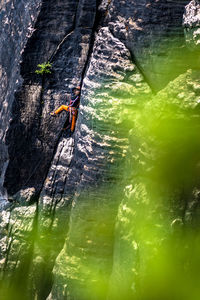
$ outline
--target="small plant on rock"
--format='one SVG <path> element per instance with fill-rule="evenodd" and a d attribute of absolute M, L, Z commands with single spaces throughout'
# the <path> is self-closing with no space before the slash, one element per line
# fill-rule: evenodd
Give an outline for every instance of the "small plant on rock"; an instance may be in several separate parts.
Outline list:
<path fill-rule="evenodd" d="M 44 74 L 50 74 L 51 72 L 52 64 L 49 62 L 45 62 L 41 64 L 38 64 L 37 67 L 41 69 L 38 69 L 34 72 L 37 74 L 43 75 Z"/>

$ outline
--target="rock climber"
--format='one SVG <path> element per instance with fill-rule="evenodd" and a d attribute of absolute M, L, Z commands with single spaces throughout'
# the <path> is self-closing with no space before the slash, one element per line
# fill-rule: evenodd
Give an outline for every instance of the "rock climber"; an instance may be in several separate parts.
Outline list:
<path fill-rule="evenodd" d="M 80 100 L 80 86 L 78 86 L 71 89 L 71 97 L 69 105 L 62 105 L 56 110 L 55 111 L 50 113 L 51 116 L 55 117 L 57 116 L 64 110 L 69 112 L 69 122 L 71 125 L 71 132 L 73 132 L 75 128 L 75 125 L 78 111 Z"/>

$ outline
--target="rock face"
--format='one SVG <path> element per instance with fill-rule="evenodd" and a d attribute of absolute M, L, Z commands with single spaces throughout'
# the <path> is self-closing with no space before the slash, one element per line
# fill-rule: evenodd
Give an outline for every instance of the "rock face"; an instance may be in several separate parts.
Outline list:
<path fill-rule="evenodd" d="M 184 7 L 189 1 L 168 1 L 162 0 L 156 1 L 141 0 L 143 1 L 119 1 L 111 1 L 110 10 L 110 20 L 109 24 L 113 34 L 123 41 L 130 51 L 134 62 L 136 63 L 151 88 L 156 91 L 164 87 L 168 82 L 187 69 L 187 65 L 182 63 L 179 56 L 180 47 L 183 54 L 185 50 L 184 40 L 182 28 L 182 19 L 184 11 Z M 176 70 L 172 67 L 176 64 Z"/>
<path fill-rule="evenodd" d="M 0 133 L 0 154 L 1 152 L 0 163 L 1 176 L 0 183 L 0 197 L 6 200 L 6 192 L 3 188 L 4 174 L 9 160 L 7 152 L 7 148 L 5 145 L 5 135 L 8 128 L 11 115 L 12 106 L 14 99 L 14 94 L 21 81 L 21 78 L 19 72 L 19 66 L 24 48 L 28 39 L 31 35 L 33 31 L 33 27 L 39 13 L 40 7 L 40 1 L 1 1 L 0 7 L 1 11 L 1 29 L 0 36 L 1 34 L 0 65 L 0 73 L 1 109 L 0 114 L 1 118 Z"/>
<path fill-rule="evenodd" d="M 64 122 L 63 118 L 56 121 L 50 119 L 49 112 L 62 103 L 66 101 L 69 90 L 70 84 L 80 85 L 82 74 L 87 63 L 88 53 L 93 31 L 93 27 L 96 14 L 96 1 L 90 2 L 86 1 L 76 2 L 72 1 L 62 4 L 58 1 L 51 1 L 42 3 L 41 11 L 34 29 L 34 32 L 27 44 L 23 54 L 21 68 L 21 74 L 24 80 L 22 86 L 17 92 L 13 109 L 14 116 L 9 130 L 7 136 L 7 141 L 10 160 L 6 173 L 5 182 L 9 194 L 13 194 L 22 187 L 34 186 L 37 192 L 41 190 L 53 156 L 55 153 L 56 149 Z M 49 61 L 53 64 L 53 70 L 51 76 L 39 76 L 34 73 L 37 68 L 37 64 L 46 62 Z M 13 168 L 17 172 L 14 180 L 13 175 Z M 89 20 L 88 22 L 83 22 L 83 18 Z M 23 152 L 23 160 L 20 159 Z"/>
<path fill-rule="evenodd" d="M 187 45 L 191 50 L 199 50 L 200 40 L 200 5 L 199 1 L 191 1 L 186 7 L 185 13 L 184 16 L 183 23 L 185 27 L 185 34 Z"/>
<path fill-rule="evenodd" d="M 148 266 L 147 252 L 153 258 L 156 240 L 163 241 L 171 229 L 184 223 L 195 224 L 198 218 L 199 187 L 196 181 L 198 177 L 199 143 L 194 144 L 188 132 L 185 139 L 192 147 L 184 153 L 172 145 L 167 151 L 166 145 L 176 144 L 177 132 L 170 138 L 157 132 L 157 123 L 161 122 L 161 129 L 165 132 L 165 118 L 162 113 L 167 111 L 170 116 L 166 122 L 190 132 L 188 123 L 176 123 L 188 109 L 190 113 L 186 117 L 195 127 L 193 138 L 198 139 L 199 76 L 198 51 L 199 1 L 130 0 L 32 1 L 8 1 L 2 3 L 1 56 L 0 67 L 2 95 L 1 120 L 0 130 L 1 176 L 0 186 L 2 198 L 8 198 L 14 202 L 1 202 L 10 207 L 1 211 L 1 257 L 2 275 L 7 278 L 4 290 L 9 279 L 18 278 L 6 297 L 10 300 L 17 289 L 19 299 L 86 299 L 120 299 L 125 295 L 131 300 L 144 280 L 141 275 Z M 63 129 L 67 123 L 65 114 L 53 120 L 48 114 L 69 98 L 70 86 L 81 85 L 81 100 L 76 129 L 73 135 Z M 163 216 L 167 215 L 166 230 L 156 232 L 152 242 L 142 236 L 138 228 L 149 225 L 141 222 L 141 214 L 149 211 L 151 228 L 164 228 Z M 186 165 L 187 174 L 196 176 L 181 176 L 181 172 L 176 174 L 177 180 L 170 180 L 170 176 L 187 158 L 188 153 L 195 156 L 194 160 Z M 51 74 L 39 76 L 35 72 L 37 65 L 48 61 L 52 64 Z M 170 161 L 171 169 L 164 165 L 165 159 L 169 161 L 169 154 L 180 152 L 177 162 Z M 185 140 L 180 138 L 177 144 L 184 147 Z M 172 119 L 170 109 L 171 105 L 175 107 Z M 25 274 L 19 279 L 20 271 Z M 154 208 L 155 199 L 159 199 Z M 25 281 L 25 287 L 19 291 Z"/>

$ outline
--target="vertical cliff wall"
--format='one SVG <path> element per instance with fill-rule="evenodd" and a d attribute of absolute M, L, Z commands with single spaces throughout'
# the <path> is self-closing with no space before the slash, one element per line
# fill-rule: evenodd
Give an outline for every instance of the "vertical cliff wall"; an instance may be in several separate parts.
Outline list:
<path fill-rule="evenodd" d="M 23 79 L 23 84 L 17 91 L 13 108 L 12 122 L 7 135 L 7 141 L 10 159 L 6 174 L 5 185 L 11 195 L 23 188 L 34 187 L 37 193 L 41 189 L 59 140 L 60 129 L 63 125 L 63 119 L 52 122 L 48 113 L 64 101 L 69 94 L 69 87 L 73 84 L 82 83 L 85 70 L 91 53 L 94 40 L 94 33 L 99 31 L 101 27 L 109 28 L 112 35 L 120 40 L 130 52 L 131 59 L 137 66 L 147 82 L 153 90 L 161 89 L 168 81 L 188 67 L 173 52 L 185 51 L 182 26 L 182 19 L 185 2 L 173 1 L 167 4 L 161 1 L 155 3 L 146 1 L 139 4 L 135 1 L 102 3 L 97 12 L 98 3 L 89 3 L 85 1 L 78 3 L 69 1 L 65 4 L 46 2 L 42 3 L 41 9 L 32 35 L 28 41 L 21 59 L 21 75 Z M 50 60 L 53 65 L 53 73 L 49 76 L 40 77 L 34 73 L 38 64 Z M 170 72 L 173 66 L 176 62 L 176 72 Z M 23 160 L 20 159 L 23 153 Z"/>
<path fill-rule="evenodd" d="M 5 55 L 6 46 L 2 47 L 2 86 L 3 90 L 2 121 L 2 183 L 13 203 L 9 210 L 3 212 L 1 216 L 1 228 L 2 267 L 4 274 L 13 274 L 25 270 L 20 286 L 26 276 L 26 288 L 21 291 L 18 297 L 45 299 L 95 299 L 118 299 L 125 293 L 130 300 L 137 286 L 139 272 L 145 268 L 145 244 L 139 243 L 134 236 L 140 236 L 135 227 L 140 221 L 135 215 L 138 205 L 142 203 L 152 216 L 151 209 L 152 198 L 162 199 L 160 206 L 165 207 L 164 200 L 168 203 L 166 210 L 175 212 L 169 218 L 169 225 L 177 218 L 183 222 L 189 214 L 193 215 L 198 208 L 198 185 L 193 178 L 184 197 L 182 193 L 182 181 L 171 185 L 169 180 L 159 187 L 155 177 L 146 174 L 146 165 L 151 170 L 156 163 L 160 145 L 150 143 L 152 138 L 158 140 L 157 132 L 146 132 L 136 112 L 144 111 L 143 118 L 149 125 L 148 112 L 157 117 L 157 105 L 163 112 L 162 102 L 176 104 L 181 110 L 194 108 L 194 118 L 198 111 L 199 90 L 198 71 L 198 21 L 199 1 L 194 1 L 94 1 L 83 0 L 79 1 L 52 1 L 7 3 L 4 9 L 2 39 L 12 50 Z M 72 85 L 81 85 L 81 101 L 75 133 L 71 135 L 65 131 L 66 114 L 57 119 L 51 119 L 49 113 L 67 100 Z M 52 74 L 41 76 L 35 74 L 37 63 L 52 62 Z M 195 151 L 196 158 L 188 172 L 192 173 L 198 164 L 198 155 Z M 21 50 L 14 51 L 12 37 Z M 151 194 L 151 186 L 158 188 L 156 196 Z M 17 25 L 23 27 L 14 34 L 10 34 Z M 20 13 L 25 16 L 22 26 L 22 19 L 15 16 Z M 14 59 L 12 70 L 9 71 L 10 59 Z M 182 155 L 180 163 L 186 158 Z M 179 151 L 172 147 L 171 151 Z M 167 202 L 172 198 L 172 204 Z"/>
<path fill-rule="evenodd" d="M 5 186 L 7 187 L 9 194 L 13 194 L 22 188 L 29 186 L 34 187 L 37 193 L 41 188 L 57 146 L 59 142 L 59 138 L 64 122 L 63 118 L 52 122 L 49 114 L 56 106 L 68 100 L 70 85 L 79 85 L 82 80 L 82 74 L 87 63 L 88 52 L 92 37 L 94 24 L 96 13 L 96 2 L 93 3 L 84 1 L 78 3 L 69 1 L 63 4 L 52 1 L 43 3 L 35 26 L 34 33 L 29 40 L 23 54 L 21 66 L 21 73 L 24 80 L 22 87 L 17 91 L 15 105 L 13 108 L 14 116 L 7 137 L 8 148 L 10 160 L 6 173 Z M 49 76 L 39 76 L 34 73 L 38 64 L 49 61 L 53 64 L 53 73 Z M 13 174 L 14 168 L 16 170 L 15 181 Z M 23 153 L 23 160 L 20 159 Z"/>
<path fill-rule="evenodd" d="M 33 28 L 40 10 L 40 1 L 2 1 L 0 6 L 1 10 L 1 36 L 0 63 L 1 67 L 0 72 L 1 81 L 0 85 L 1 91 L 1 109 L 0 113 L 1 117 L 0 140 L 0 150 L 1 154 L 0 163 L 1 174 L 0 187 L 1 192 L 0 193 L 2 200 L 6 200 L 6 193 L 3 187 L 4 175 L 9 159 L 6 146 L 5 145 L 5 138 L 6 130 L 8 129 L 11 116 L 12 106 L 14 99 L 14 94 L 21 81 L 19 66 L 22 58 L 22 53 L 29 37 L 33 34 Z"/>

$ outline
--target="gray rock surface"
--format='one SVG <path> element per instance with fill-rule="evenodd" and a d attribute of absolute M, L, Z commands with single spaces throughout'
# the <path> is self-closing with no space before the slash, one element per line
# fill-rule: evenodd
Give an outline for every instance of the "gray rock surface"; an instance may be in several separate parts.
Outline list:
<path fill-rule="evenodd" d="M 83 84 L 81 104 L 78 123 L 80 129 L 75 138 L 76 143 L 75 158 L 82 174 L 76 189 L 77 194 L 74 200 L 70 218 L 68 239 L 64 248 L 57 259 L 54 271 L 57 284 L 53 288 L 52 295 L 53 299 L 60 299 L 77 297 L 81 290 L 83 295 L 81 299 L 93 299 L 93 294 L 89 295 L 86 289 L 92 270 L 85 276 L 84 271 L 87 267 L 88 261 L 93 262 L 94 266 L 98 265 L 97 274 L 103 272 L 107 280 L 100 299 L 105 299 L 112 267 L 112 253 L 113 249 L 112 242 L 114 233 L 115 221 L 119 203 L 123 194 L 123 189 L 125 184 L 123 176 L 124 161 L 126 153 L 128 130 L 121 131 L 125 120 L 120 110 L 123 104 L 134 107 L 137 103 L 133 100 L 127 103 L 123 97 L 126 91 L 127 95 L 144 97 L 151 94 L 150 89 L 143 79 L 136 67 L 131 62 L 130 53 L 121 41 L 113 36 L 108 27 L 102 27 L 96 36 L 91 59 Z M 58 283 L 68 281 L 67 290 Z M 63 264 L 67 256 L 69 260 L 67 265 Z M 81 281 L 78 277 L 79 273 L 83 276 Z M 124 79 L 131 82 L 125 84 Z M 102 251 L 105 255 L 102 259 Z M 116 181 L 118 185 L 114 188 Z M 65 265 L 65 270 L 61 267 Z M 79 258 L 82 258 L 80 263 Z"/>
<path fill-rule="evenodd" d="M 0 202 L 4 204 L 7 199 L 7 195 L 3 186 L 5 169 L 7 168 L 9 158 L 5 144 L 6 129 L 8 129 L 11 116 L 12 107 L 14 99 L 14 94 L 22 79 L 21 79 L 19 67 L 23 51 L 28 39 L 33 34 L 33 28 L 39 14 L 41 1 L 40 0 L 32 1 L 1 1 L 0 6 L 1 13 L 0 18 L 1 25 L 0 34 L 0 91 L 1 98 L 0 115 L 1 120 L 0 127 L 0 178 Z"/>
<path fill-rule="evenodd" d="M 109 26 L 114 35 L 124 42 L 130 51 L 132 56 L 132 60 L 136 63 L 149 85 L 156 91 L 162 88 L 171 80 L 186 70 L 188 66 L 185 61 L 184 65 L 179 54 L 186 52 L 182 27 L 182 21 L 185 5 L 189 2 L 187 1 L 144 0 L 128 1 L 115 1 L 111 1 L 108 14 L 109 18 Z M 174 67 L 176 64 L 176 70 Z"/>
<path fill-rule="evenodd" d="M 157 210 L 152 208 L 151 187 L 157 188 L 156 196 L 161 200 L 160 207 L 170 199 L 172 204 L 161 212 L 170 215 L 167 225 L 170 231 L 181 224 L 196 224 L 198 217 L 199 186 L 193 177 L 183 198 L 180 182 L 171 185 L 165 182 L 159 188 L 156 180 L 146 181 L 146 171 L 154 169 L 160 145 L 151 131 L 147 133 L 134 113 L 142 107 L 156 119 L 158 105 L 164 110 L 161 99 L 178 106 L 181 110 L 192 109 L 191 120 L 198 114 L 199 96 L 199 71 L 188 70 L 194 68 L 198 51 L 199 1 L 127 0 L 33 1 L 26 0 L 17 2 L 9 1 L 3 4 L 0 57 L 2 61 L 0 71 L 2 82 L 1 138 L 1 176 L 0 180 L 2 195 L 8 195 L 13 204 L 1 213 L 1 225 L 0 246 L 2 254 L 0 263 L 3 275 L 14 276 L 25 269 L 19 285 L 26 279 L 25 288 L 20 292 L 28 299 L 81 300 L 86 300 L 121 299 L 125 292 L 130 300 L 138 286 L 138 274 L 148 265 L 145 253 L 149 248 L 145 243 L 139 243 L 135 236 L 139 235 L 136 226 L 139 222 L 140 206 L 149 212 L 152 223 Z M 81 85 L 81 101 L 75 133 L 71 135 L 63 129 L 66 124 L 66 114 L 52 120 L 49 112 L 66 102 L 72 85 Z M 45 76 L 35 75 L 37 64 L 48 61 L 52 62 L 52 73 Z M 187 165 L 188 175 L 192 170 L 199 177 L 197 160 Z M 160 217 L 157 224 L 160 229 L 163 223 Z M 10 47 L 6 56 L 5 51 L 7 43 Z M 162 240 L 166 237 L 161 229 Z M 114 283 L 116 290 L 112 289 Z"/>
<path fill-rule="evenodd" d="M 183 20 L 183 24 L 185 28 L 185 34 L 187 45 L 190 50 L 199 50 L 200 44 L 200 2 L 195 0 L 193 0 L 187 5 L 185 11 Z"/>
<path fill-rule="evenodd" d="M 82 74 L 87 63 L 89 47 L 91 41 L 96 13 L 96 1 L 91 2 L 84 0 L 79 2 L 69 1 L 62 3 L 58 1 L 43 2 L 33 34 L 27 44 L 22 58 L 21 69 L 21 73 L 24 79 L 23 84 L 18 90 L 13 108 L 13 117 L 11 125 L 7 134 L 7 141 L 10 160 L 8 166 L 5 177 L 5 185 L 10 195 L 16 193 L 20 188 L 33 186 L 36 190 L 36 193 L 41 190 L 50 165 L 62 132 L 66 117 L 51 120 L 49 113 L 62 103 L 66 103 L 70 88 L 72 84 L 77 85 L 81 83 Z M 47 76 L 40 76 L 34 73 L 37 68 L 37 64 L 41 63 L 49 61 L 53 64 L 52 74 Z M 13 179 L 13 169 L 17 171 Z M 23 160 L 20 159 L 23 152 Z M 27 147 L 27 140 L 30 145 Z M 86 22 L 82 20 L 90 20 Z"/>

